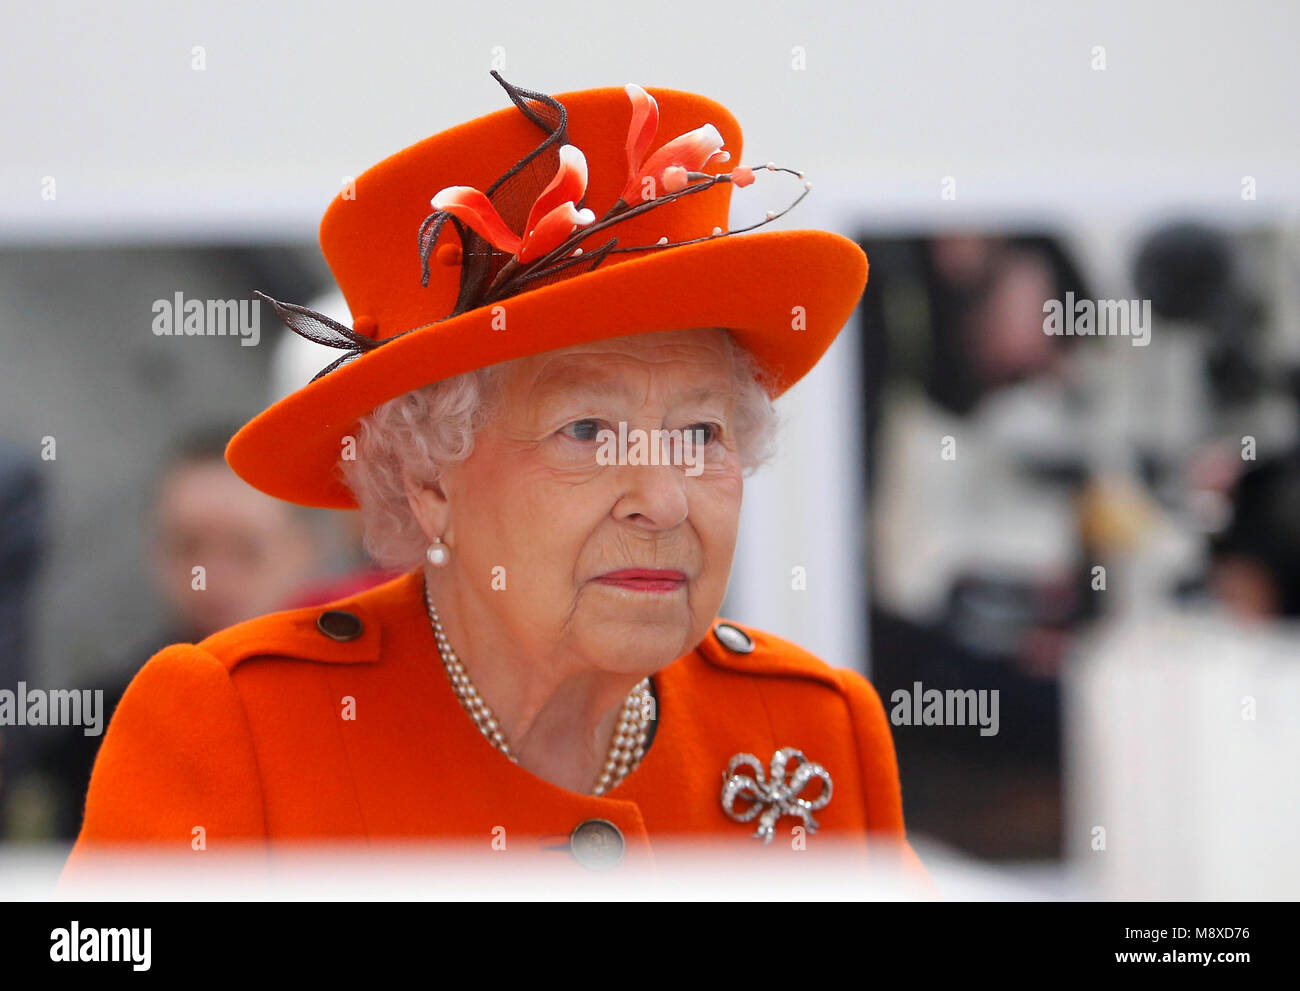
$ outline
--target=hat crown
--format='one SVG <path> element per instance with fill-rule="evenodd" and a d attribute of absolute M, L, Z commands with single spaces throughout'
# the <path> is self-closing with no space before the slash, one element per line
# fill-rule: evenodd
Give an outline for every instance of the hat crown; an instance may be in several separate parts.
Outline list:
<path fill-rule="evenodd" d="M 358 332 L 381 341 L 448 317 L 457 305 L 462 265 L 455 251 L 437 250 L 446 245 L 460 246 L 456 228 L 446 223 L 429 260 L 428 285 L 422 285 L 423 264 L 417 237 L 436 193 L 450 186 L 469 186 L 486 191 L 542 142 L 547 134 L 514 104 L 432 136 L 388 158 L 358 176 L 353 187 L 335 196 L 322 221 L 320 236 L 323 253 L 347 301 Z M 628 93 L 618 86 L 563 93 L 555 97 L 567 111 L 567 141 L 585 154 L 588 177 L 584 205 L 600 217 L 618 201 L 629 181 L 628 133 L 634 110 Z M 617 237 L 617 249 L 691 240 L 727 230 L 732 183 L 719 182 L 694 194 L 665 202 L 581 240 L 582 250 L 590 252 Z M 670 89 L 647 89 L 658 105 L 659 124 L 646 156 L 678 136 L 710 123 L 718 129 L 730 163 L 704 167 L 712 175 L 740 163 L 742 133 L 733 115 L 722 105 L 701 95 Z M 503 219 L 520 236 L 530 203 L 555 173 L 547 167 L 536 191 L 498 205 Z M 643 256 L 644 252 L 613 251 L 598 263 L 603 268 Z M 571 277 L 580 277 L 584 266 L 573 266 Z"/>

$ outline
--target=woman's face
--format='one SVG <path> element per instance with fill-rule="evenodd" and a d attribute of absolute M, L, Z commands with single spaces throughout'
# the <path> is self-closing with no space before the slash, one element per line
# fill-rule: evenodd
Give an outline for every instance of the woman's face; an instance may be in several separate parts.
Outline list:
<path fill-rule="evenodd" d="M 440 572 L 458 585 L 457 596 L 472 595 L 500 622 L 507 637 L 530 651 L 556 652 L 573 663 L 618 672 L 654 670 L 692 648 L 706 634 L 724 596 L 735 545 L 743 485 L 734 432 L 732 370 L 723 330 L 711 329 L 647 334 L 574 346 L 513 361 L 505 372 L 501 413 L 477 435 L 472 456 L 444 473 L 441 483 L 446 509 L 445 540 L 452 549 L 452 565 Z M 677 455 L 674 463 L 607 463 L 614 450 L 603 431 L 617 432 L 625 422 L 631 450 L 637 432 L 697 429 L 694 452 L 671 445 L 656 450 Z M 654 571 L 649 579 L 610 574 L 633 569 Z"/>

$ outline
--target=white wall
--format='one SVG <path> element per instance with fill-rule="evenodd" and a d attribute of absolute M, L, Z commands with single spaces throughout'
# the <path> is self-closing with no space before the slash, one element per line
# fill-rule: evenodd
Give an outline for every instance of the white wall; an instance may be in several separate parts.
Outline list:
<path fill-rule="evenodd" d="M 1166 202 L 1235 205 L 1241 175 L 1257 176 L 1262 211 L 1300 202 L 1300 76 L 1294 55 L 1300 7 L 1274 2 L 927 3 L 789 2 L 611 4 L 289 3 L 220 3 L 185 7 L 163 0 L 127 4 L 5 3 L 0 116 L 0 231 L 9 239 L 140 233 L 204 239 L 262 233 L 310 235 L 339 181 L 427 134 L 503 105 L 502 93 L 487 74 L 495 48 L 504 53 L 506 79 L 552 92 L 631 81 L 707 92 L 733 109 L 746 132 L 750 158 L 797 162 L 834 197 L 852 197 L 868 215 L 882 217 L 936 209 L 939 177 L 955 176 L 962 209 L 1047 207 L 1082 218 Z M 56 204 L 39 198 L 43 175 L 59 180 Z M 190 69 L 193 46 L 205 47 L 206 71 Z M 1106 71 L 1089 68 L 1096 45 L 1106 47 Z M 806 49 L 807 69 L 791 69 L 793 47 Z"/>

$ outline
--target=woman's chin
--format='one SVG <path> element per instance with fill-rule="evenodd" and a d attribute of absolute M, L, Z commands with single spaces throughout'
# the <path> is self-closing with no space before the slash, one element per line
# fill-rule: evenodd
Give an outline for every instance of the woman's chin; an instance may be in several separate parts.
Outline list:
<path fill-rule="evenodd" d="M 581 640 L 590 646 L 591 656 L 602 658 L 600 666 L 608 670 L 651 672 L 665 666 L 689 650 L 704 634 L 694 635 L 696 623 L 682 600 L 675 608 L 668 608 L 661 604 L 651 607 L 593 611 L 578 628 L 582 631 Z"/>

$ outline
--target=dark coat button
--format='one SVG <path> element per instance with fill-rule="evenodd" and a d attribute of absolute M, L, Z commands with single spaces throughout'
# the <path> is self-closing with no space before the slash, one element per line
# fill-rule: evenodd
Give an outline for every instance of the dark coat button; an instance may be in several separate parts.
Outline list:
<path fill-rule="evenodd" d="M 330 610 L 323 613 L 318 617 L 316 625 L 321 633 L 337 641 L 351 641 L 360 637 L 364 629 L 362 621 L 353 613 L 342 610 Z"/>
<path fill-rule="evenodd" d="M 715 626 L 713 631 L 716 637 L 725 648 L 734 653 L 749 653 L 755 649 L 755 644 L 752 638 L 744 631 L 733 625 L 725 623 L 720 623 Z"/>
<path fill-rule="evenodd" d="M 602 819 L 589 819 L 577 825 L 570 835 L 570 852 L 578 863 L 591 870 L 601 871 L 613 868 L 621 861 L 625 850 L 625 841 L 621 832 L 614 823 Z"/>

